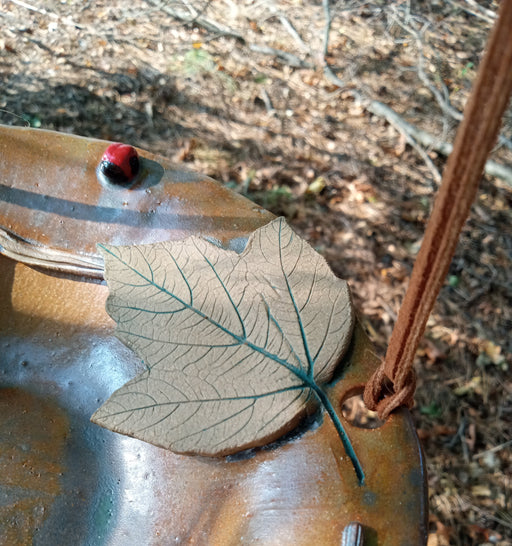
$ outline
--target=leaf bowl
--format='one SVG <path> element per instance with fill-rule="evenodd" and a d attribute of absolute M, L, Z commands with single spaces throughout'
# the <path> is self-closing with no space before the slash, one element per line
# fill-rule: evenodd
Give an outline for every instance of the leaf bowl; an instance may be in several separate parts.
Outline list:
<path fill-rule="evenodd" d="M 112 189 L 99 185 L 94 169 L 108 143 L 44 131 L 0 128 L 0 231 L 3 235 L 0 266 L 0 544 L 205 544 L 209 545 L 252 544 L 340 544 L 344 528 L 356 520 L 365 528 L 365 544 L 423 544 L 426 532 L 426 493 L 424 461 L 408 410 L 400 409 L 378 428 L 364 429 L 349 422 L 341 410 L 343 402 L 362 388 L 379 362 L 366 335 L 357 320 L 349 347 L 324 390 L 350 438 L 366 475 L 361 486 L 332 421 L 321 411 L 305 416 L 295 429 L 277 441 L 230 456 L 212 457 L 183 455 L 91 424 L 90 417 L 112 393 L 145 369 L 144 363 L 114 336 L 115 324 L 104 309 L 109 290 L 101 279 L 102 264 L 95 243 L 120 244 L 177 240 L 191 234 L 208 238 L 227 248 L 241 250 L 251 232 L 272 220 L 274 216 L 209 179 L 183 170 L 165 159 L 140 151 L 147 172 L 137 189 Z"/>

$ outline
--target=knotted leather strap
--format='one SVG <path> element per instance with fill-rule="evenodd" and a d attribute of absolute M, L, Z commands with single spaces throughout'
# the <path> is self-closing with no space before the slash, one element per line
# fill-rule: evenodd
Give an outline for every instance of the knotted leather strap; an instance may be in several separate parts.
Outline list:
<path fill-rule="evenodd" d="M 413 269 L 409 285 L 396 322 L 385 358 L 366 386 L 363 400 L 369 408 L 378 412 L 380 418 L 385 419 L 397 406 L 412 406 L 415 384 L 413 364 L 415 354 L 429 316 L 448 272 L 461 230 L 466 220 L 477 191 L 487 157 L 497 138 L 503 114 L 507 106 L 512 89 L 512 0 L 504 0 L 501 4 L 498 20 L 488 42 L 486 53 L 480 67 L 473 91 L 465 108 L 464 117 L 457 132 L 453 151 L 448 160 L 444 171 L 442 183 L 427 226 L 424 239 Z"/>

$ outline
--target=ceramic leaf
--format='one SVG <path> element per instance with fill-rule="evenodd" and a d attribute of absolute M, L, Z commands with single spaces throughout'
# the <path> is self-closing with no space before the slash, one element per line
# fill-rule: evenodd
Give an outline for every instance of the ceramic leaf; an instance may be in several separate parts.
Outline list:
<path fill-rule="evenodd" d="M 105 260 L 105 274 L 110 290 L 106 309 L 117 324 L 116 335 L 139 355 L 148 369 L 115 392 L 91 419 L 106 428 L 182 453 L 223 455 L 268 442 L 291 430 L 307 411 L 328 402 L 320 387 L 331 378 L 338 362 L 350 342 L 354 319 L 348 285 L 334 275 L 323 258 L 291 230 L 281 217 L 252 233 L 242 254 L 226 250 L 195 236 L 183 240 L 136 246 L 99 246 Z"/>

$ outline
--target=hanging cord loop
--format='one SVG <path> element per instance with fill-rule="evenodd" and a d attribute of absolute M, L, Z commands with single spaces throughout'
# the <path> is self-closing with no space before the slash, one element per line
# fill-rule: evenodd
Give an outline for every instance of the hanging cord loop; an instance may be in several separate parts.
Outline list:
<path fill-rule="evenodd" d="M 384 360 L 367 384 L 364 393 L 364 401 L 368 408 L 377 411 L 381 419 L 386 419 L 393 410 L 400 406 L 412 407 L 415 385 L 414 358 L 429 316 L 446 277 L 463 226 L 469 214 L 471 205 L 475 198 L 486 160 L 497 138 L 502 118 L 512 90 L 512 0 L 504 0 L 501 4 L 499 16 L 487 45 L 487 51 L 482 61 L 473 90 L 465 108 L 464 117 L 457 132 L 453 150 L 447 161 L 441 185 L 425 233 L 424 239 L 412 271 L 410 282 L 398 315 Z"/>

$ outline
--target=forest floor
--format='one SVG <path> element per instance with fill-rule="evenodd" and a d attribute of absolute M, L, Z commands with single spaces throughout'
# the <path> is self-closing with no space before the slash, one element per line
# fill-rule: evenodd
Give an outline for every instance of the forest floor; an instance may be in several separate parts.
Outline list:
<path fill-rule="evenodd" d="M 129 143 L 160 153 L 215 178 L 287 219 L 328 261 L 337 275 L 349 281 L 358 311 L 379 352 L 383 355 L 408 281 L 446 158 L 436 150 L 438 142 L 452 142 L 495 16 L 498 2 L 461 0 L 421 2 L 349 1 L 331 2 L 327 42 L 325 2 L 228 0 L 177 2 L 102 0 L 96 2 L 67 0 L 51 4 L 37 0 L 27 3 L 4 0 L 0 17 L 0 123 L 18 125 L 28 122 L 32 126 Z M 413 417 L 427 456 L 430 515 L 429 545 L 512 544 L 512 336 L 512 182 L 486 175 L 460 240 L 460 244 L 417 355 L 418 384 Z M 426 147 L 370 107 L 377 103 L 386 105 L 412 125 L 434 137 Z M 492 160 L 512 167 L 512 115 L 509 110 Z"/>

